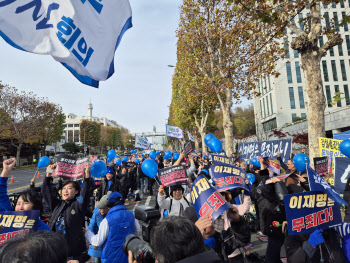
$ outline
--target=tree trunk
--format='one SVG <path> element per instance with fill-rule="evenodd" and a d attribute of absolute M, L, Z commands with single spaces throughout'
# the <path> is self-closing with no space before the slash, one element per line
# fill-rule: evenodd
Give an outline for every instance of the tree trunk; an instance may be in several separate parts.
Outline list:
<path fill-rule="evenodd" d="M 305 90 L 308 96 L 307 109 L 308 130 L 309 150 L 309 156 L 312 166 L 313 162 L 313 158 L 319 156 L 319 146 L 318 137 L 325 137 L 325 119 L 324 112 L 326 108 L 326 103 L 323 88 L 320 66 L 321 57 L 318 52 L 314 51 L 310 51 L 308 52 L 302 53 L 301 57 L 302 67 L 304 71 L 306 84 L 305 86 Z"/>
<path fill-rule="evenodd" d="M 196 134 L 198 133 L 194 133 L 193 137 L 195 138 L 195 150 L 198 154 L 200 150 L 200 148 L 199 145 L 200 147 L 199 143 L 200 137 Z"/>
<path fill-rule="evenodd" d="M 20 166 L 20 157 L 21 149 L 23 145 L 23 143 L 19 143 L 19 145 L 15 148 L 17 148 L 16 157 L 16 167 L 19 168 Z"/>
<path fill-rule="evenodd" d="M 205 154 L 207 152 L 207 148 L 204 140 L 206 134 L 202 131 L 199 131 L 200 135 L 201 135 L 202 147 L 202 154 Z"/>
<path fill-rule="evenodd" d="M 222 109 L 223 115 L 223 127 L 225 138 L 225 151 L 227 156 L 231 155 L 233 152 L 233 124 L 231 120 L 230 108 L 226 109 Z"/>

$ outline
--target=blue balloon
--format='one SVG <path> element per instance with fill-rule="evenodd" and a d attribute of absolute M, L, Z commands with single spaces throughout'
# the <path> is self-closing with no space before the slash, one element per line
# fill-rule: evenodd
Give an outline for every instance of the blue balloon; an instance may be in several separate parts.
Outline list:
<path fill-rule="evenodd" d="M 207 134 L 204 139 L 205 144 L 208 146 L 210 146 L 208 144 L 212 139 L 217 138 L 212 134 Z"/>
<path fill-rule="evenodd" d="M 246 176 L 246 177 L 251 183 L 252 185 L 255 181 L 255 177 L 252 173 L 248 173 Z"/>
<path fill-rule="evenodd" d="M 113 150 L 109 150 L 107 154 L 108 158 L 108 162 L 111 162 L 116 156 L 116 152 Z"/>
<path fill-rule="evenodd" d="M 119 158 L 119 155 L 116 155 L 115 158 Z"/>
<path fill-rule="evenodd" d="M 158 170 L 158 165 L 155 161 L 151 159 L 148 159 L 144 161 L 141 166 L 142 172 L 146 175 L 151 178 L 155 178 L 157 174 Z"/>
<path fill-rule="evenodd" d="M 173 157 L 174 160 L 178 160 L 178 159 L 180 155 L 179 153 L 175 153 Z"/>
<path fill-rule="evenodd" d="M 157 155 L 156 154 L 154 151 L 152 151 L 149 153 L 149 157 L 153 160 L 155 160 Z"/>
<path fill-rule="evenodd" d="M 140 162 L 139 158 L 138 160 L 137 158 L 135 161 L 136 164 L 139 164 Z"/>
<path fill-rule="evenodd" d="M 119 160 L 116 160 L 116 165 L 119 166 L 123 163 L 122 162 L 121 159 L 117 159 Z"/>
<path fill-rule="evenodd" d="M 205 155 L 203 155 L 203 159 L 204 159 L 208 156 Z"/>
<path fill-rule="evenodd" d="M 293 163 L 296 168 L 299 172 L 302 172 L 306 170 L 306 163 L 309 164 L 310 164 L 310 160 L 308 156 L 303 153 L 298 153 L 300 154 L 296 154 L 293 159 Z"/>
<path fill-rule="evenodd" d="M 50 164 L 50 160 L 49 157 L 45 156 L 44 156 L 40 158 L 38 164 L 38 168 L 43 168 L 49 165 Z"/>
<path fill-rule="evenodd" d="M 93 177 L 94 176 L 96 178 L 100 178 L 104 176 L 107 172 L 107 168 L 106 164 L 103 161 L 99 160 L 101 161 L 94 162 L 91 166 L 91 167 L 90 171 Z"/>
<path fill-rule="evenodd" d="M 128 162 L 128 157 L 127 156 L 123 158 L 122 162 Z"/>
<path fill-rule="evenodd" d="M 212 151 L 216 153 L 219 153 L 222 149 L 222 143 L 219 139 L 215 138 L 214 138 L 212 139 L 211 139 L 207 145 L 210 149 Z"/>
<path fill-rule="evenodd" d="M 163 216 L 164 214 L 164 217 L 168 219 L 169 218 L 169 214 L 168 210 L 165 210 Z"/>
<path fill-rule="evenodd" d="M 160 152 L 156 152 L 156 156 L 159 156 L 160 154 Z"/>
<path fill-rule="evenodd" d="M 253 166 L 257 167 L 261 167 L 261 165 L 257 158 L 256 157 L 251 160 L 251 164 L 253 164 Z"/>
<path fill-rule="evenodd" d="M 341 153 L 350 158 L 350 140 L 343 140 L 339 145 L 339 149 L 341 152 Z"/>
<path fill-rule="evenodd" d="M 165 152 L 163 159 L 164 157 L 164 159 L 168 159 L 172 158 L 172 154 L 171 151 L 166 151 L 168 152 Z"/>

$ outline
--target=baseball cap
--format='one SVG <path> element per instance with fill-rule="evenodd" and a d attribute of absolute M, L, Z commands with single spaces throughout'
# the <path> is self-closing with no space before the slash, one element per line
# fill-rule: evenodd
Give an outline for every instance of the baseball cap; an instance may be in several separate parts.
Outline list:
<path fill-rule="evenodd" d="M 112 193 L 112 191 L 110 191 L 100 199 L 99 203 L 97 203 L 95 207 L 99 209 L 103 209 L 107 208 L 108 199 L 109 197 Z"/>

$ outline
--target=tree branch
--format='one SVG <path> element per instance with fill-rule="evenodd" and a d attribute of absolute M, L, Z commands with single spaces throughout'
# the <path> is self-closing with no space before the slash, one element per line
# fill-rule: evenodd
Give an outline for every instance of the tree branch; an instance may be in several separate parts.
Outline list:
<path fill-rule="evenodd" d="M 339 33 L 335 33 L 330 36 L 328 40 L 319 50 L 321 56 L 325 56 L 328 50 L 335 46 L 340 45 L 342 44 L 343 40 L 340 34 Z"/>

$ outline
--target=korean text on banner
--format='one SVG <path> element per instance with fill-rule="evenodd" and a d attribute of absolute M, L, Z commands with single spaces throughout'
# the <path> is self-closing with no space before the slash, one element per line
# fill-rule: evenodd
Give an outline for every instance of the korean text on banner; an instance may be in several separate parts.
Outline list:
<path fill-rule="evenodd" d="M 184 166 L 178 165 L 180 166 L 174 166 L 158 170 L 158 175 L 160 179 L 162 186 L 165 187 L 174 185 L 179 184 L 186 184 L 188 179 L 187 180 L 187 175 L 186 170 Z"/>
<path fill-rule="evenodd" d="M 150 149 L 151 143 L 148 142 L 147 138 L 143 136 L 139 136 L 135 134 L 135 148 L 140 148 L 146 150 Z"/>
<path fill-rule="evenodd" d="M 339 144 L 343 141 L 334 139 L 319 137 L 319 146 L 320 156 L 327 156 L 333 159 L 333 157 L 346 157 L 340 152 L 339 148 Z"/>
<path fill-rule="evenodd" d="M 227 155 L 215 154 L 211 154 L 211 157 L 213 161 L 214 166 L 215 165 L 234 165 L 234 160 L 230 157 L 225 156 Z"/>
<path fill-rule="evenodd" d="M 68 1 L 50 1 L 46 0 L 32 1 L 24 1 L 6 0 L 0 2 L 0 36 L 10 45 L 20 50 L 38 54 L 50 55 L 64 66 L 81 82 L 94 87 L 98 87 L 99 81 L 108 79 L 114 72 L 114 55 L 123 35 L 132 25 L 131 8 L 128 0 L 108 1 L 86 0 Z"/>
<path fill-rule="evenodd" d="M 40 210 L 32 210 L 28 211 L 0 211 L 0 245 L 8 240 L 13 238 L 18 235 L 26 234 L 30 231 L 36 231 L 37 229 L 40 214 Z"/>
<path fill-rule="evenodd" d="M 292 147 L 292 139 L 283 139 L 279 140 L 275 140 L 258 142 L 253 142 L 239 143 L 239 151 L 242 155 L 242 158 L 251 160 L 253 158 L 267 155 L 271 159 L 277 159 L 277 152 L 280 152 L 283 162 L 287 162 L 291 155 Z"/>
<path fill-rule="evenodd" d="M 193 147 L 191 141 L 190 141 L 186 143 L 184 147 L 184 155 L 185 157 L 189 155 L 193 150 Z"/>
<path fill-rule="evenodd" d="M 191 192 L 191 199 L 198 217 L 202 217 L 205 216 L 211 218 L 213 221 L 225 211 L 231 208 L 230 206 L 221 195 L 209 182 L 202 174 L 196 178 L 192 185 Z"/>
<path fill-rule="evenodd" d="M 166 125 L 166 136 L 179 139 L 183 139 L 184 135 L 183 137 L 183 130 L 178 127 L 174 126 Z"/>
<path fill-rule="evenodd" d="M 54 172 L 53 171 L 53 176 L 60 176 L 72 178 L 80 177 L 84 175 L 85 166 L 88 161 L 89 161 L 89 157 L 81 158 L 76 158 L 66 154 L 60 154 L 58 158 L 58 161 L 57 166 Z"/>
<path fill-rule="evenodd" d="M 345 157 L 335 157 L 335 166 L 334 183 L 334 187 L 335 189 L 339 194 L 343 194 L 344 192 L 347 181 L 350 177 L 350 158 Z"/>
<path fill-rule="evenodd" d="M 314 158 L 314 164 L 316 173 L 322 176 L 328 174 L 328 157 L 326 156 L 322 157 L 318 157 Z"/>
<path fill-rule="evenodd" d="M 303 234 L 312 232 L 317 229 L 327 229 L 342 222 L 339 204 L 329 197 L 326 193 L 317 191 L 309 191 L 307 192 L 284 196 L 284 200 L 288 225 L 288 234 L 291 235 Z"/>

